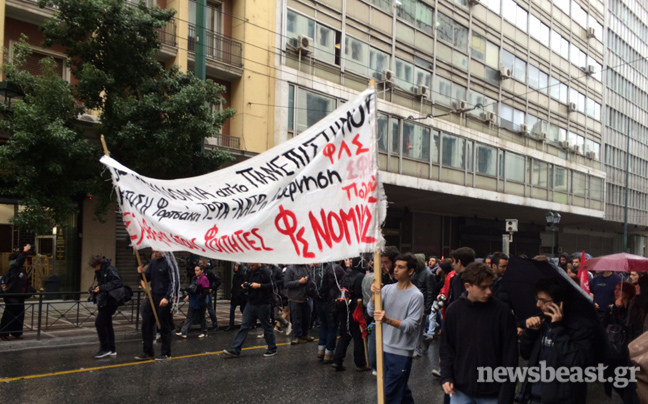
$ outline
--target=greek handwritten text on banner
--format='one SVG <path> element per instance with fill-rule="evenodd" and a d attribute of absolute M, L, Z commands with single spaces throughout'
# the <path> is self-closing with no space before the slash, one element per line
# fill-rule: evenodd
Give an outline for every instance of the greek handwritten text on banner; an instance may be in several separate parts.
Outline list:
<path fill-rule="evenodd" d="M 362 252 L 372 252 L 383 243 L 381 227 L 386 211 L 386 198 L 377 177 L 376 102 L 374 90 L 370 89 L 351 100 L 300 135 L 244 162 L 198 177 L 174 180 L 158 180 L 141 176 L 109 157 L 102 157 L 101 162 L 109 167 L 123 218 L 134 246 L 139 249 L 147 247 L 165 251 L 185 251 L 218 259 L 231 261 L 297 264 L 330 261 L 356 256 Z"/>

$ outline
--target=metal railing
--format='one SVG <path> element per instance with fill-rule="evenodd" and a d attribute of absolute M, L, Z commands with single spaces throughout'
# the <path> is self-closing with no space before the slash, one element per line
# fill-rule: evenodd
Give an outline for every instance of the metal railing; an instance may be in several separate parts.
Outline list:
<path fill-rule="evenodd" d="M 177 30 L 176 21 L 174 17 L 163 27 L 158 29 L 159 40 L 162 44 L 166 44 L 177 48 L 177 41 L 176 34 Z"/>
<path fill-rule="evenodd" d="M 235 149 L 240 149 L 240 138 L 233 136 L 221 134 L 216 134 L 212 136 L 216 141 L 216 145 L 222 147 L 230 148 Z"/>
<path fill-rule="evenodd" d="M 23 330 L 35 331 L 37 340 L 41 339 L 42 332 L 73 328 L 94 327 L 94 322 L 98 311 L 97 307 L 93 302 L 88 300 L 89 292 L 37 292 L 33 294 L 1 293 L 0 297 L 7 298 L 27 298 L 24 303 L 24 307 L 20 313 L 7 313 L 11 316 L 23 318 Z M 141 290 L 133 290 L 132 300 L 117 308 L 112 320 L 135 325 L 135 330 L 139 330 L 140 324 L 140 308 L 145 292 Z M 68 300 L 47 300 L 62 295 L 78 297 L 76 299 Z M 179 305 L 178 313 L 186 315 L 185 308 L 186 303 L 181 299 Z M 0 315 L 4 315 L 9 304 L 2 302 L 0 306 Z M 0 333 L 10 331 L 0 328 Z"/>
<path fill-rule="evenodd" d="M 241 43 L 219 34 L 212 31 L 206 30 L 206 48 L 205 50 L 207 58 L 214 59 L 231 65 L 237 67 L 242 67 L 242 47 Z M 196 25 L 189 24 L 189 51 L 195 52 Z"/>

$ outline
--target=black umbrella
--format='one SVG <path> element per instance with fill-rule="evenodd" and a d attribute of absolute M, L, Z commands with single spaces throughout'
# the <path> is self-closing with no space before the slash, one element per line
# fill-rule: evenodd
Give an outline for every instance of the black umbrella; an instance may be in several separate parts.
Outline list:
<path fill-rule="evenodd" d="M 509 261 L 507 270 L 501 281 L 507 294 L 514 312 L 518 320 L 525 320 L 532 316 L 542 315 L 536 304 L 534 286 L 537 281 L 544 278 L 557 277 L 561 279 L 576 291 L 574 300 L 578 300 L 582 304 L 586 303 L 593 308 L 592 298 L 586 293 L 561 269 L 549 262 L 511 257 Z"/>

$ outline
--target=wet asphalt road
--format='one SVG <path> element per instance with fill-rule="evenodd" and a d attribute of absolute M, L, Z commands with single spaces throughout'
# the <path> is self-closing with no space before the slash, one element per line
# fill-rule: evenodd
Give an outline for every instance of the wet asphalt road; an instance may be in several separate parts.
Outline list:
<path fill-rule="evenodd" d="M 118 355 L 114 358 L 97 360 L 91 358 L 98 349 L 98 344 L 89 344 L 63 348 L 46 348 L 4 353 L 0 358 L 0 379 L 21 377 L 25 379 L 4 382 L 0 381 L 0 403 L 194 403 L 203 402 L 228 403 L 376 403 L 376 378 L 369 372 L 355 372 L 350 348 L 345 362 L 346 372 L 336 372 L 329 366 L 320 364 L 316 357 L 317 342 L 290 346 L 288 337 L 277 334 L 278 355 L 264 359 L 265 345 L 264 339 L 257 339 L 257 332 L 250 332 L 241 358 L 225 358 L 221 350 L 229 347 L 236 333 L 219 331 L 204 339 L 197 339 L 198 332 L 191 332 L 187 341 L 174 337 L 172 348 L 172 359 L 158 362 L 135 362 L 132 358 L 141 351 L 141 341 L 123 341 L 117 344 Z M 409 381 L 416 403 L 443 403 L 443 394 L 437 379 L 430 374 L 431 369 L 438 368 L 437 343 L 435 340 L 424 358 L 415 360 Z M 609 400 L 604 396 L 600 385 L 592 385 L 588 397 L 588 404 L 621 403 L 618 398 Z M 160 345 L 156 344 L 157 355 Z"/>

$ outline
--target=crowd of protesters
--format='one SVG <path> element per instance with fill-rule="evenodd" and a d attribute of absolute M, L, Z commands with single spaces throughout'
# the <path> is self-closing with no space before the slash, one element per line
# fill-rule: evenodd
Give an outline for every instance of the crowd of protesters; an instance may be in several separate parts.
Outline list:
<path fill-rule="evenodd" d="M 232 281 L 229 322 L 226 331 L 235 330 L 235 310 L 240 309 L 243 319 L 230 348 L 223 350 L 226 357 L 238 358 L 249 332 L 261 326 L 258 336 L 267 342 L 266 358 L 278 354 L 275 333 L 291 335 L 291 345 L 312 343 L 315 339 L 309 330 L 319 328 L 315 357 L 338 372 L 344 371 L 348 348 L 352 345 L 352 360 L 356 371 L 377 373 L 375 326 L 379 322 L 383 327 L 383 357 L 386 400 L 390 403 L 413 403 L 417 392 L 408 385 L 413 360 L 424 355 L 433 339 L 439 339 L 439 363 L 430 367 L 430 373 L 438 378 L 447 403 L 587 403 L 586 381 L 486 381 L 478 379 L 478 369 L 516 368 L 521 357 L 529 366 L 580 368 L 605 364 L 605 381 L 619 368 L 632 366 L 628 344 L 648 330 L 648 277 L 641 273 L 586 273 L 591 299 L 580 291 L 583 275 L 579 274 L 580 254 L 562 254 L 554 267 L 554 274 L 535 281 L 531 300 L 535 299 L 536 315 L 523 315 L 516 311 L 515 292 L 505 280 L 511 257 L 498 251 L 480 260 L 469 246 L 453 250 L 447 258 L 400 252 L 394 246 L 386 246 L 375 268 L 380 268 L 380 288 L 375 281 L 373 256 L 358 256 L 341 261 L 307 265 L 235 264 Z M 200 339 L 219 329 L 213 302 L 221 280 L 214 272 L 208 259 L 202 258 L 186 267 L 191 279 L 184 291 L 184 299 L 188 304 L 186 322 L 176 330 L 171 317 L 171 302 L 183 299 L 173 290 L 174 276 L 162 252 L 154 251 L 152 263 L 137 269 L 149 281 L 153 305 L 147 297 L 142 304 L 142 334 L 144 351 L 136 360 L 154 359 L 153 343 L 157 331 L 162 335 L 161 360 L 171 357 L 171 334 L 175 328 L 177 337 L 186 338 L 192 324 L 200 324 Z M 101 346 L 97 359 L 116 355 L 111 316 L 124 298 L 121 277 L 109 260 L 96 256 L 88 263 L 96 272 L 97 285 L 91 288 L 99 308 L 96 324 Z M 603 386 L 608 395 L 619 394 L 624 404 L 640 403 L 636 383 L 629 382 L 622 386 L 606 381 Z M 12 271 L 2 279 L 3 288 L 23 289 L 25 282 L 21 269 L 28 245 L 12 264 Z M 12 305 L 8 304 L 3 317 L 1 338 L 21 338 L 23 324 L 9 324 Z M 546 263 L 551 259 L 536 255 L 534 261 Z M 377 294 L 381 295 L 382 307 L 378 310 L 375 299 Z"/>

